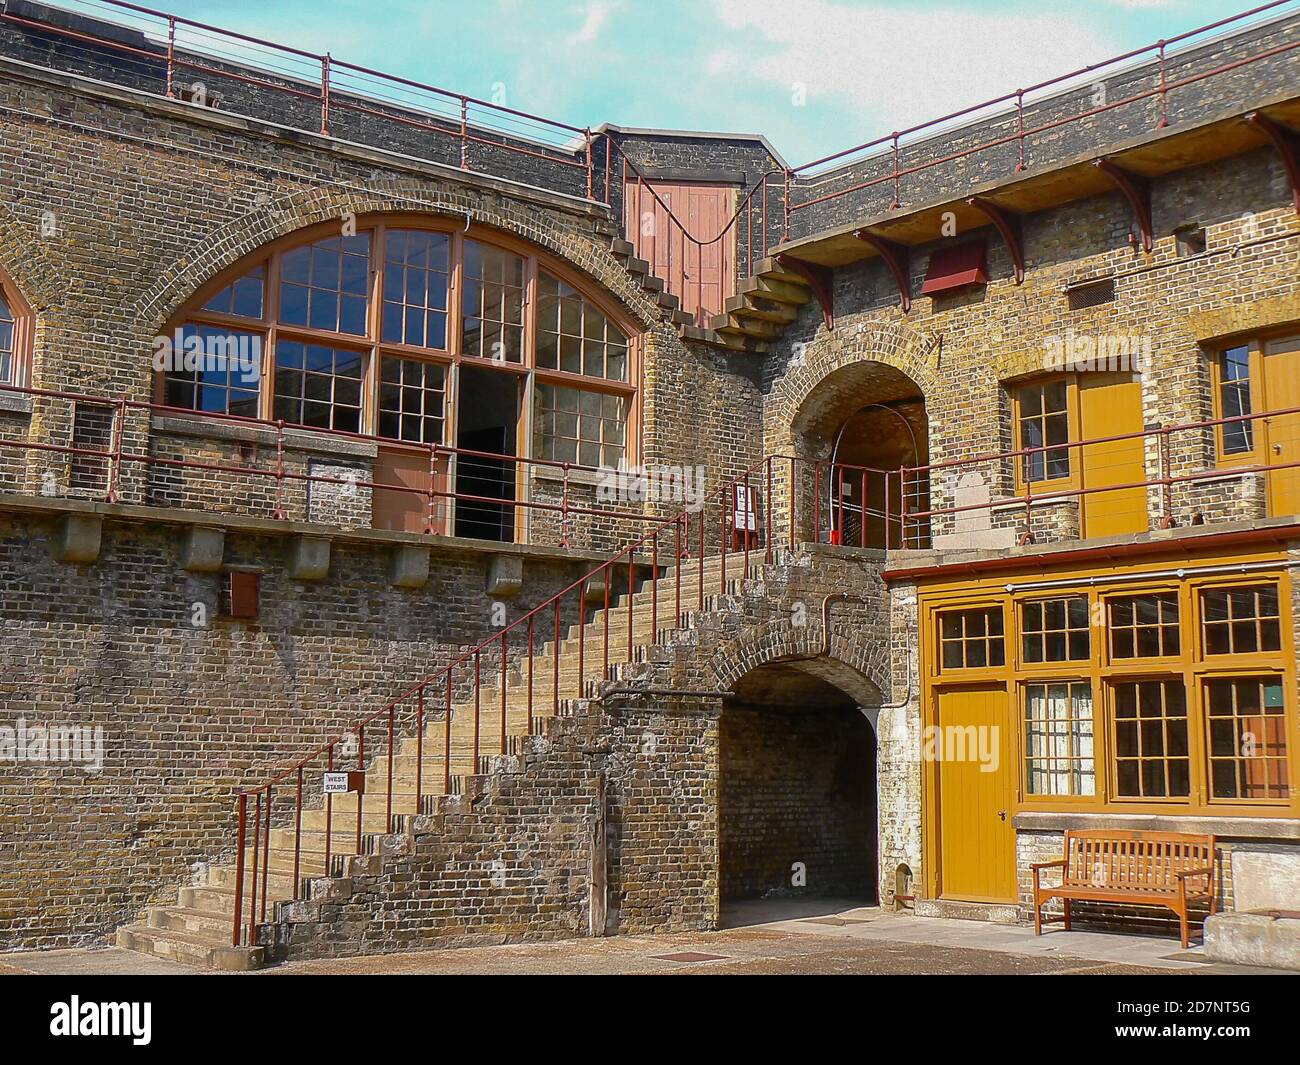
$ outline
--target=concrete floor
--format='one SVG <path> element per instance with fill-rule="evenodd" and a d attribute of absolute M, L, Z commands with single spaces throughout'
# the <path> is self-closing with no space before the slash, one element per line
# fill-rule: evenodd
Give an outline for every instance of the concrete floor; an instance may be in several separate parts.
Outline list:
<path fill-rule="evenodd" d="M 332 974 L 638 974 L 743 973 L 910 974 L 1258 974 L 1278 971 L 1209 963 L 1196 944 L 1183 952 L 1176 939 L 1082 931 L 1052 931 L 1035 938 L 1032 928 L 913 916 L 836 900 L 765 900 L 728 906 L 721 931 L 491 946 L 286 964 L 255 975 Z M 0 954 L 0 974 L 153 975 L 198 974 L 200 970 L 115 948 Z"/>

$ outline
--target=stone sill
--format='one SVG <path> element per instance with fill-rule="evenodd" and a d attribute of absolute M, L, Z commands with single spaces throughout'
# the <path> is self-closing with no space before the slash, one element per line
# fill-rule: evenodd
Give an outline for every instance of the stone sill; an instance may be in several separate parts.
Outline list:
<path fill-rule="evenodd" d="M 1098 813 L 1070 811 L 1032 812 L 1017 813 L 1013 818 L 1014 828 L 1024 831 L 1062 832 L 1067 829 L 1088 829 L 1212 834 L 1227 839 L 1251 839 L 1300 841 L 1300 819 L 1278 817 L 1127 814 L 1110 812 Z"/>
<path fill-rule="evenodd" d="M 169 414 L 152 416 L 152 429 L 155 433 L 248 443 L 272 447 L 277 446 L 277 434 L 274 429 L 261 425 L 252 425 L 197 416 Z M 352 458 L 376 458 L 378 445 L 372 441 L 355 439 L 326 432 L 286 427 L 283 436 L 286 450 Z"/>
<path fill-rule="evenodd" d="M 31 396 L 23 394 L 0 390 L 0 413 L 7 414 L 16 414 L 22 416 L 30 416 L 33 409 L 33 402 Z"/>
<path fill-rule="evenodd" d="M 596 487 L 603 481 L 603 476 L 600 472 L 583 469 L 569 469 L 568 474 L 568 481 L 570 485 L 579 485 Z M 534 480 L 551 481 L 562 485 L 565 478 L 565 471 L 559 468 L 543 465 L 530 465 L 531 476 Z"/>
<path fill-rule="evenodd" d="M 1030 509 L 1067 505 L 1077 505 L 1079 497 L 1069 497 L 1040 499 L 1036 497 L 1032 497 L 1028 504 Z M 991 512 L 996 513 L 1011 511 L 1023 511 L 1027 505 L 1023 499 L 991 503 L 989 508 Z"/>

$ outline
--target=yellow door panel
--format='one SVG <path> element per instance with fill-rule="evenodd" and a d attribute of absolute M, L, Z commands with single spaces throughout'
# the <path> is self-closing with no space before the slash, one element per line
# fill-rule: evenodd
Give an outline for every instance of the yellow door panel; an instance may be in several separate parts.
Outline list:
<path fill-rule="evenodd" d="M 1300 336 L 1271 341 L 1265 344 L 1263 357 L 1264 395 L 1267 411 L 1300 407 Z M 1273 465 L 1300 463 L 1300 413 L 1266 418 L 1265 439 L 1267 454 L 1263 461 Z M 1300 466 L 1269 473 L 1269 513 L 1273 516 L 1300 514 Z"/>
<path fill-rule="evenodd" d="M 1011 817 L 1015 772 L 1012 762 L 1008 694 L 1002 685 L 939 692 L 938 697 L 938 733 L 930 739 L 928 754 L 938 760 L 938 841 L 940 893 L 943 898 L 973 901 L 1013 901 L 1016 897 L 1015 838 Z"/>
<path fill-rule="evenodd" d="M 1083 373 L 1078 378 L 1081 436 L 1084 440 L 1140 432 L 1143 428 L 1141 382 L 1127 374 Z M 1148 504 L 1146 488 L 1136 487 L 1086 494 L 1081 499 L 1081 522 L 1085 538 L 1144 531 L 1148 528 Z M 1094 444 L 1082 447 L 1082 487 L 1089 489 L 1142 482 L 1145 478 L 1143 441 L 1140 436 L 1129 439 Z"/>

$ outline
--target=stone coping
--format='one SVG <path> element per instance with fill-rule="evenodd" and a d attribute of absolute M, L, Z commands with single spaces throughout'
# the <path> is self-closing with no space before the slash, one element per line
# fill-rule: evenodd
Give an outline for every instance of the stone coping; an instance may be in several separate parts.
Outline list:
<path fill-rule="evenodd" d="M 20 393 L 11 392 L 0 390 L 0 413 L 9 413 L 23 415 L 31 415 L 33 408 L 33 404 L 31 396 Z"/>
<path fill-rule="evenodd" d="M 316 523 L 285 521 L 204 510 L 107 503 L 80 499 L 0 493 L 0 512 L 19 513 L 57 518 L 72 514 L 97 516 L 107 520 L 127 523 L 220 528 L 230 533 L 271 536 L 300 536 L 376 547 L 409 545 L 428 548 L 446 555 L 509 555 L 533 560 L 564 561 L 590 564 L 592 569 L 609 558 L 609 553 L 593 551 L 374 529 L 348 529 Z"/>
<path fill-rule="evenodd" d="M 275 429 L 262 425 L 255 425 L 193 415 L 175 414 L 160 415 L 154 414 L 150 423 L 154 432 L 216 440 L 242 442 L 274 447 L 277 442 L 277 433 Z M 316 453 L 339 457 L 376 458 L 379 446 L 373 441 L 348 437 L 332 433 L 307 429 L 286 427 L 283 434 L 286 450 Z"/>
<path fill-rule="evenodd" d="M 1018 831 L 1062 832 L 1067 829 L 1088 829 L 1212 834 L 1223 839 L 1242 839 L 1300 841 L 1300 819 L 1273 817 L 1216 817 L 1200 815 L 1167 815 L 1077 812 L 1025 812 L 1014 815 L 1013 824 Z"/>

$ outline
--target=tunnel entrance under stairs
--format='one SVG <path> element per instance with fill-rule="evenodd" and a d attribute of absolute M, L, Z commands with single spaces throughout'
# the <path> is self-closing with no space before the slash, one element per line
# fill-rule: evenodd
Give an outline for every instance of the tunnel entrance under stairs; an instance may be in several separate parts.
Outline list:
<path fill-rule="evenodd" d="M 737 681 L 723 707 L 719 727 L 719 804 L 720 898 L 724 925 L 747 913 L 789 911 L 790 917 L 819 912 L 818 906 L 831 906 L 830 913 L 848 906 L 873 905 L 877 899 L 877 743 L 873 725 L 846 691 L 795 665 L 774 663 L 755 669 Z M 769 904 L 755 909 L 757 899 Z"/>

